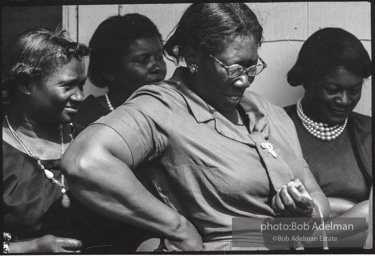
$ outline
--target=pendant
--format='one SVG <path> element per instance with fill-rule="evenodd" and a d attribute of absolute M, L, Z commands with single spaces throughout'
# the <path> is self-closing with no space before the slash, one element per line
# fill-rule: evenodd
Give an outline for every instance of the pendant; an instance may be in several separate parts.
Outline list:
<path fill-rule="evenodd" d="M 71 202 L 69 198 L 66 194 L 63 194 L 61 203 L 63 208 L 69 208 L 71 204 Z"/>
<path fill-rule="evenodd" d="M 46 175 L 47 179 L 51 180 L 54 176 L 54 174 L 50 171 L 46 169 L 44 169 L 45 177 Z"/>
<path fill-rule="evenodd" d="M 277 158 L 277 154 L 273 149 L 273 148 L 272 144 L 271 144 L 267 142 L 265 143 L 261 143 L 261 148 L 266 149 L 267 149 L 268 153 L 272 155 L 275 158 Z"/>

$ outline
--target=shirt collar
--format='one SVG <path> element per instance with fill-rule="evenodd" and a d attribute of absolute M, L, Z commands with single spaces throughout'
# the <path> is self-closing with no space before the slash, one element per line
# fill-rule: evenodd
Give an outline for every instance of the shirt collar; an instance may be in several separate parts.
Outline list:
<path fill-rule="evenodd" d="M 175 90 L 180 93 L 187 103 L 189 109 L 196 120 L 199 123 L 207 122 L 214 119 L 216 123 L 216 130 L 224 135 L 231 138 L 235 137 L 236 132 L 229 130 L 224 117 L 220 118 L 217 111 L 198 96 L 198 95 L 188 88 L 184 81 L 184 72 L 189 72 L 187 68 L 183 67 L 177 68 L 172 77 L 172 78 L 166 82 Z M 250 121 L 249 129 L 251 133 L 258 132 L 266 139 L 268 139 L 270 132 L 268 118 L 261 109 L 261 104 L 256 94 L 248 90 L 246 90 L 241 100 L 240 105 L 245 111 Z M 241 141 L 248 141 L 248 139 L 238 138 Z"/>
<path fill-rule="evenodd" d="M 187 86 L 184 81 L 183 76 L 184 78 L 184 72 L 188 72 L 188 69 L 183 67 L 178 67 L 174 73 L 171 79 L 166 81 L 174 89 L 179 93 L 180 93 L 187 103 L 188 106 L 197 122 L 200 123 L 206 122 L 214 119 L 213 113 L 217 111 L 210 106 L 195 93 L 191 90 Z"/>

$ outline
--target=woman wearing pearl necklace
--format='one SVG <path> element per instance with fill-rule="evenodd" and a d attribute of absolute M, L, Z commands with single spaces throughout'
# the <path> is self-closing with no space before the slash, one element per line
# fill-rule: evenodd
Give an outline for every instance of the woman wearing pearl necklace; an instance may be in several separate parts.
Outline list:
<path fill-rule="evenodd" d="M 304 156 L 317 181 L 329 199 L 331 208 L 331 217 L 368 217 L 368 199 L 372 184 L 371 151 L 372 140 L 371 133 L 371 118 L 353 111 L 361 97 L 363 81 L 371 75 L 371 61 L 367 52 L 359 40 L 353 35 L 343 29 L 335 28 L 323 28 L 309 37 L 302 47 L 295 65 L 288 73 L 288 82 L 293 86 L 303 85 L 305 92 L 303 98 L 298 101 L 296 105 L 286 107 L 286 110 L 294 122 L 302 148 Z"/>
<path fill-rule="evenodd" d="M 99 118 L 109 113 L 126 101 L 134 91 L 146 84 L 154 84 L 165 79 L 166 73 L 166 64 L 164 60 L 162 51 L 163 47 L 161 35 L 154 23 L 147 17 L 136 13 L 119 16 L 113 16 L 105 20 L 98 26 L 91 39 L 89 44 L 90 50 L 90 60 L 88 70 L 88 76 L 93 85 L 100 88 L 108 88 L 108 92 L 103 95 L 96 97 L 89 95 L 81 105 L 75 118 L 75 123 L 85 127 Z"/>

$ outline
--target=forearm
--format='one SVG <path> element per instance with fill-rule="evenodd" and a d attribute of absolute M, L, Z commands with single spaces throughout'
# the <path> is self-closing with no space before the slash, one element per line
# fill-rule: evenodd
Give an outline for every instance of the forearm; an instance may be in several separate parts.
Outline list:
<path fill-rule="evenodd" d="M 330 215 L 331 219 L 333 217 L 335 217 L 345 213 L 347 211 L 357 204 L 358 203 L 351 200 L 343 198 L 333 197 L 328 197 L 329 202 L 331 210 Z"/>
<path fill-rule="evenodd" d="M 12 254 L 32 253 L 34 253 L 38 252 L 37 245 L 35 241 L 36 240 L 25 240 L 23 241 L 10 242 L 9 245 L 9 253 Z"/>
<path fill-rule="evenodd" d="M 332 226 L 346 224 L 354 224 L 354 230 L 343 231 L 339 230 L 327 230 L 327 236 L 345 237 L 360 236 L 364 236 L 367 230 L 368 226 L 369 204 L 368 199 L 357 204 L 342 214 L 333 218 L 330 218 L 328 221 Z M 362 222 L 360 219 L 358 218 L 362 218 Z"/>
<path fill-rule="evenodd" d="M 325 218 L 329 216 L 330 208 L 329 202 L 324 194 L 320 192 L 313 192 L 310 194 L 313 200 L 314 200 L 315 210 L 316 217 L 323 217 Z"/>
<path fill-rule="evenodd" d="M 67 167 L 71 169 L 78 168 L 73 172 L 68 172 L 67 178 L 69 186 L 73 194 L 85 205 L 98 213 L 117 220 L 141 227 L 165 237 L 176 240 L 182 239 L 188 234 L 185 229 L 190 224 L 185 218 L 169 207 L 164 204 L 145 189 L 126 164 L 117 158 L 100 154 L 102 157 L 91 158 L 86 163 Z"/>
<path fill-rule="evenodd" d="M 338 216 L 336 217 L 345 218 L 366 218 L 366 223 L 369 216 L 369 200 L 365 200 L 361 202 L 356 204 L 352 207 Z"/>

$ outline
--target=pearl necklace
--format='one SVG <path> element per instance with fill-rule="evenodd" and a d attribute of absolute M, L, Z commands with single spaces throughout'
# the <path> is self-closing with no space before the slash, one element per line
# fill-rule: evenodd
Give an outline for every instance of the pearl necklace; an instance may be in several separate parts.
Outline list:
<path fill-rule="evenodd" d="M 61 176 L 61 182 L 60 182 L 54 178 L 54 174 L 43 166 L 41 162 L 39 157 L 33 154 L 31 151 L 24 143 L 15 131 L 10 124 L 9 120 L 7 115 L 5 115 L 5 119 L 9 128 L 10 131 L 13 136 L 20 144 L 28 155 L 36 160 L 39 167 L 43 170 L 46 177 L 49 180 L 53 183 L 57 185 L 61 188 L 61 193 L 63 194 L 62 201 L 62 205 L 65 209 L 70 207 L 70 200 L 68 196 L 66 195 L 66 191 L 64 179 L 64 175 L 62 173 Z M 60 134 L 61 145 L 60 150 L 60 158 L 61 158 L 64 152 L 64 147 L 63 136 L 62 125 L 59 125 L 58 129 Z"/>
<path fill-rule="evenodd" d="M 105 96 L 108 107 L 110 110 L 111 111 L 115 110 L 114 109 L 114 108 L 111 103 L 109 99 L 108 93 L 106 93 Z"/>
<path fill-rule="evenodd" d="M 301 102 L 301 98 L 297 103 L 297 114 L 303 125 L 310 134 L 319 139 L 325 141 L 330 141 L 335 139 L 341 135 L 341 134 L 344 130 L 347 124 L 347 117 L 343 125 L 336 125 L 329 127 L 328 124 L 320 123 L 315 122 L 305 115 L 303 111 Z"/>

